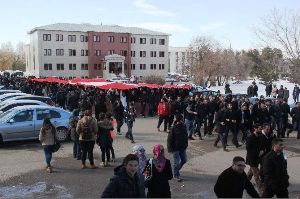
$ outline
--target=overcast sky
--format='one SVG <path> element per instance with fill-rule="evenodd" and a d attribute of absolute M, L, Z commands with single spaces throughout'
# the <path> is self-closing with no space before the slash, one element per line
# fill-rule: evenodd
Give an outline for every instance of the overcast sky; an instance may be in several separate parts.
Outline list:
<path fill-rule="evenodd" d="M 28 43 L 29 39 L 27 32 L 35 27 L 56 23 L 80 23 L 103 24 L 108 25 L 112 24 L 141 27 L 164 32 L 171 34 L 170 39 L 170 46 L 186 46 L 191 42 L 192 38 L 198 35 L 210 35 L 221 42 L 225 46 L 229 46 L 230 42 L 234 49 L 246 49 L 256 47 L 255 39 L 252 28 L 260 22 L 260 18 L 265 16 L 274 8 L 291 10 L 300 8 L 300 0 L 106 0 L 16 0 L 1 1 L 0 24 L 0 43 L 11 41 L 14 45 L 20 41 Z"/>

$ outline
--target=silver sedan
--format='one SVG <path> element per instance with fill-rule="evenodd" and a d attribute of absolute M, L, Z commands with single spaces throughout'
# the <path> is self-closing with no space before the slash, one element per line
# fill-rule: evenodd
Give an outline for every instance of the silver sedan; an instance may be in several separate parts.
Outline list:
<path fill-rule="evenodd" d="M 57 130 L 57 136 L 58 140 L 62 141 L 66 141 L 68 136 L 67 132 L 68 128 L 68 123 L 71 113 L 60 108 L 48 106 L 36 105 L 32 105 L 30 106 L 22 106 L 16 107 L 7 111 L 0 116 L 0 142 L 24 140 L 38 139 L 39 132 L 42 126 L 44 118 L 48 117 Z"/>

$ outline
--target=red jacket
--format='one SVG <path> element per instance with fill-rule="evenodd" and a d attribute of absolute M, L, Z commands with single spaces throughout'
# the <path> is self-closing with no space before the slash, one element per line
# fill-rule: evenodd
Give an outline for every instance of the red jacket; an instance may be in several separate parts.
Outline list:
<path fill-rule="evenodd" d="M 169 103 L 165 102 L 166 103 L 160 102 L 157 109 L 157 112 L 159 116 L 168 116 L 170 113 L 170 108 Z"/>

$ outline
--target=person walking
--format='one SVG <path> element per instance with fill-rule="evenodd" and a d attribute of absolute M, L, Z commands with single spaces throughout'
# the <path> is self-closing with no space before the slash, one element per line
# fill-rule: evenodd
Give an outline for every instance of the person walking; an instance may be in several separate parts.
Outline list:
<path fill-rule="evenodd" d="M 72 113 L 71 117 L 69 119 L 70 135 L 71 139 L 73 142 L 73 157 L 77 159 L 77 160 L 81 160 L 81 149 L 79 141 L 79 137 L 76 131 L 77 124 L 79 120 L 78 118 L 79 114 L 79 110 L 77 109 L 75 109 Z"/>
<path fill-rule="evenodd" d="M 238 142 L 237 137 L 237 115 L 236 111 L 233 110 L 233 107 L 231 103 L 230 102 L 227 106 L 227 110 L 225 112 L 225 142 L 227 145 L 227 139 L 229 131 L 231 131 L 233 135 L 232 142 L 236 147 L 237 148 L 241 146 Z"/>
<path fill-rule="evenodd" d="M 125 111 L 125 120 L 127 124 L 128 130 L 125 136 L 125 138 L 130 139 L 131 141 L 131 143 L 135 143 L 133 136 L 132 130 L 133 126 L 134 121 L 135 123 L 136 111 L 134 107 L 134 102 L 131 102 Z"/>
<path fill-rule="evenodd" d="M 115 106 L 114 111 L 114 118 L 116 119 L 117 127 L 116 126 L 117 130 L 117 134 L 119 135 L 123 135 L 121 133 L 121 128 L 124 123 L 124 107 L 120 101 L 118 100 L 116 100 L 115 103 L 114 108 Z"/>
<path fill-rule="evenodd" d="M 246 167 L 244 158 L 240 157 L 241 156 L 237 156 L 233 158 L 233 161 L 232 166 L 223 171 L 218 178 L 216 183 L 214 187 L 214 191 L 217 197 L 220 198 L 242 198 L 243 196 L 243 191 L 246 190 L 249 195 L 254 198 L 259 198 L 259 194 L 258 193 L 255 189 L 253 185 L 247 177 L 246 173 L 245 172 L 245 167 Z"/>
<path fill-rule="evenodd" d="M 95 142 L 95 138 L 98 131 L 97 121 L 91 115 L 91 111 L 89 110 L 85 110 L 83 118 L 78 121 L 76 130 L 79 136 L 79 140 L 82 151 L 82 169 L 88 168 L 86 167 L 86 163 L 87 154 L 89 159 L 91 168 L 94 169 L 97 167 L 94 165 L 94 161 L 93 152 Z"/>
<path fill-rule="evenodd" d="M 297 130 L 297 139 L 300 139 L 300 102 L 297 102 L 295 107 L 292 109 L 290 114 L 292 118 L 293 126 L 293 128 L 296 132 Z"/>
<path fill-rule="evenodd" d="M 288 176 L 287 169 L 287 161 L 285 156 L 283 153 L 283 140 L 277 138 L 272 141 L 272 149 L 265 157 L 263 162 L 264 190 L 262 197 L 265 198 L 272 198 L 275 194 L 277 198 L 288 198 L 289 174 Z"/>
<path fill-rule="evenodd" d="M 284 89 L 283 95 L 283 99 L 284 99 L 288 100 L 289 96 L 289 91 L 286 86 Z"/>
<path fill-rule="evenodd" d="M 132 154 L 128 154 L 123 160 L 123 164 L 119 166 L 114 169 L 114 175 L 110 180 L 109 184 L 106 187 L 101 196 L 101 198 L 145 198 L 144 176 L 138 172 L 139 159 L 136 155 Z"/>
<path fill-rule="evenodd" d="M 173 126 L 170 131 L 167 138 L 167 144 L 168 152 L 172 154 L 173 160 L 173 173 L 174 179 L 175 179 L 179 182 L 183 181 L 180 177 L 180 170 L 187 161 L 187 157 L 186 150 L 188 146 L 188 136 L 186 128 L 183 122 L 183 117 L 180 113 L 175 116 L 175 121 Z"/>
<path fill-rule="evenodd" d="M 100 113 L 99 117 L 98 126 L 98 130 L 97 137 L 96 141 L 100 148 L 101 152 L 101 158 L 102 162 L 100 164 L 101 167 L 105 167 L 109 166 L 108 163 L 110 160 L 110 150 L 112 143 L 112 139 L 109 132 L 113 130 L 113 126 L 111 120 L 107 118 L 106 118 L 104 113 Z M 106 156 L 106 161 L 105 159 Z"/>
<path fill-rule="evenodd" d="M 161 125 L 163 121 L 164 123 L 164 130 L 162 131 L 167 132 L 168 123 L 168 119 L 170 114 L 170 106 L 166 98 L 162 98 L 157 108 L 157 112 L 159 117 L 157 128 L 157 129 L 160 133 L 160 125 Z"/>
<path fill-rule="evenodd" d="M 194 130 L 194 116 L 198 115 L 197 114 L 197 112 L 195 112 L 194 105 L 193 101 L 189 101 L 188 104 L 188 105 L 185 110 L 185 125 L 187 129 L 188 137 L 189 140 L 194 140 L 193 136 Z"/>
<path fill-rule="evenodd" d="M 43 122 L 43 125 L 41 129 L 40 128 L 39 139 L 43 147 L 46 163 L 47 164 L 46 168 L 47 172 L 52 173 L 53 170 L 52 169 L 51 163 L 53 150 L 53 146 L 55 143 L 56 133 L 56 129 L 52 124 L 49 118 L 45 118 Z"/>
<path fill-rule="evenodd" d="M 295 85 L 293 91 L 293 97 L 294 103 L 298 102 L 299 100 L 300 89 L 299 89 L 298 85 Z"/>
<path fill-rule="evenodd" d="M 216 139 L 214 143 L 214 146 L 217 147 L 218 142 L 221 141 L 223 147 L 223 151 L 229 151 L 226 149 L 226 145 L 224 137 L 225 135 L 225 108 L 224 104 L 220 104 L 219 109 L 218 113 L 217 111 L 215 122 L 216 122 L 216 132 L 218 133 L 218 137 Z"/>
<path fill-rule="evenodd" d="M 145 149 L 143 145 L 136 145 L 132 147 L 132 154 L 138 155 L 137 156 L 139 159 L 139 167 L 138 171 L 142 174 L 145 168 L 147 160 L 146 153 Z"/>
<path fill-rule="evenodd" d="M 253 175 L 258 189 L 261 194 L 263 192 L 263 188 L 262 183 L 260 177 L 260 171 L 258 167 L 260 162 L 259 152 L 260 154 L 259 147 L 259 142 L 260 126 L 257 124 L 256 123 L 253 127 L 253 131 L 249 137 L 247 138 L 246 145 L 247 154 L 246 157 L 246 165 L 247 163 L 250 167 L 249 171 L 247 175 L 250 181 Z"/>
<path fill-rule="evenodd" d="M 164 149 L 163 145 L 157 144 L 153 146 L 153 153 L 154 157 L 147 161 L 144 173 L 147 176 L 151 175 L 151 179 L 147 184 L 148 191 L 147 196 L 149 198 L 171 198 L 171 194 L 169 182 L 173 177 L 173 175 L 170 160 L 166 159 L 165 155 L 164 154 Z"/>

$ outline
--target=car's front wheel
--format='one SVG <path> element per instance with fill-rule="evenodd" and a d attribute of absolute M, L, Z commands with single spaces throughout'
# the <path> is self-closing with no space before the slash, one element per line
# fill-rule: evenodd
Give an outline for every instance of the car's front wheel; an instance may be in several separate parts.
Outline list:
<path fill-rule="evenodd" d="M 67 133 L 67 128 L 63 127 L 58 127 L 57 129 L 56 136 L 57 134 L 57 139 L 61 142 L 67 141 L 67 136 L 68 138 Z"/>

